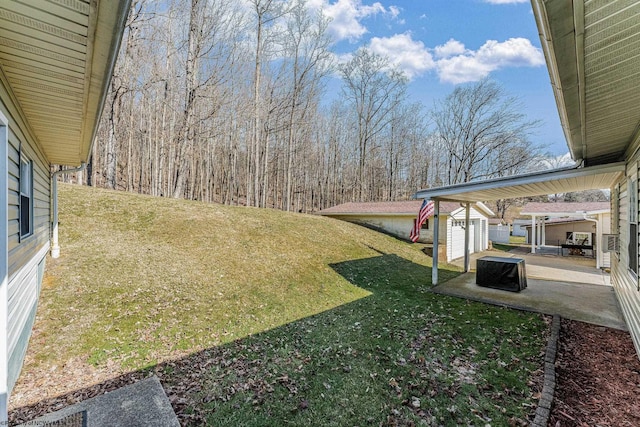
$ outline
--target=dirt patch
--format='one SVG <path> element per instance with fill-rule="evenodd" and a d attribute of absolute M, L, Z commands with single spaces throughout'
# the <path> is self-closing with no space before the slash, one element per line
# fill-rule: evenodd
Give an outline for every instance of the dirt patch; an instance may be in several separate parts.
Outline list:
<path fill-rule="evenodd" d="M 640 391 L 640 362 L 628 332 L 602 327 L 580 322 L 563 319 L 561 328 L 556 365 L 557 385 L 549 426 L 557 427 L 586 426 L 640 426 L 640 400 L 637 395 Z"/>

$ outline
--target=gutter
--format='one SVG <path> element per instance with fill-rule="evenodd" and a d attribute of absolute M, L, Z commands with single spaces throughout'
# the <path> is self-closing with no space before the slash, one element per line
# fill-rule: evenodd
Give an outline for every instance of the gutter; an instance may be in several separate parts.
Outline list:
<path fill-rule="evenodd" d="M 55 259 L 60 256 L 60 247 L 58 241 L 58 198 L 57 177 L 62 174 L 67 173 L 72 173 L 81 171 L 85 169 L 87 163 L 82 162 L 80 167 L 57 171 L 52 174 L 52 207 L 53 209 L 52 232 L 51 257 Z"/>

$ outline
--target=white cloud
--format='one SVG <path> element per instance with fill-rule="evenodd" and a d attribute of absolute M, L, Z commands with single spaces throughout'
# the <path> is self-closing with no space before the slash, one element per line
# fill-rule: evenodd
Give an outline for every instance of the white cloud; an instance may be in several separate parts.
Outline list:
<path fill-rule="evenodd" d="M 484 0 L 485 3 L 494 4 L 512 4 L 523 3 L 527 3 L 531 0 Z"/>
<path fill-rule="evenodd" d="M 541 66 L 545 64 L 544 58 L 541 49 L 534 47 L 528 39 L 522 38 L 513 38 L 501 43 L 492 39 L 488 41 L 476 51 L 466 50 L 462 53 L 453 56 L 445 57 L 436 61 L 438 73 L 441 81 L 456 84 L 480 80 L 496 70 L 507 67 L 530 67 Z M 444 45 L 438 47 L 445 51 L 444 46 L 454 46 L 455 40 L 450 40 Z"/>
<path fill-rule="evenodd" d="M 328 29 L 335 41 L 348 40 L 355 42 L 368 32 L 367 28 L 361 23 L 363 19 L 380 14 L 387 15 L 396 20 L 401 10 L 395 6 L 390 6 L 387 10 L 380 2 L 376 2 L 370 5 L 363 5 L 361 0 L 338 0 L 333 3 L 328 0 L 310 0 L 308 4 L 311 8 L 318 9 L 322 8 L 324 14 L 331 19 Z"/>
<path fill-rule="evenodd" d="M 375 53 L 389 58 L 390 62 L 403 71 L 411 79 L 435 69 L 441 82 L 457 84 L 481 80 L 492 72 L 500 69 L 512 67 L 537 67 L 545 64 L 541 49 L 534 47 L 528 39 L 522 38 L 514 38 L 501 42 L 490 40 L 486 42 L 476 51 L 467 49 L 463 43 L 454 39 L 450 39 L 444 44 L 431 49 L 426 47 L 423 42 L 413 39 L 410 32 L 389 37 L 373 37 L 368 45 L 368 49 Z"/>
<path fill-rule="evenodd" d="M 383 38 L 373 37 L 370 42 L 369 49 L 374 53 L 388 57 L 392 64 L 398 66 L 410 79 L 434 68 L 435 64 L 431 54 L 421 41 L 414 41 L 409 33 L 405 33 Z"/>
<path fill-rule="evenodd" d="M 436 57 L 441 58 L 447 58 L 455 55 L 459 55 L 465 53 L 466 51 L 464 44 L 454 39 L 450 39 L 443 45 L 436 46 L 434 50 Z"/>

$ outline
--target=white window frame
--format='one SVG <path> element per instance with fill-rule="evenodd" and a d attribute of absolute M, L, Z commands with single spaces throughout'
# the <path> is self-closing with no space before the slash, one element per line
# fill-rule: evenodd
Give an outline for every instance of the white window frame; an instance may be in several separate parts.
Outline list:
<path fill-rule="evenodd" d="M 34 191 L 33 180 L 33 161 L 26 156 L 21 149 L 20 158 L 19 189 L 19 235 L 21 240 L 33 235 L 34 231 L 33 217 L 34 199 L 33 195 Z M 23 221 L 25 213 L 25 208 L 27 211 L 28 229 L 23 231 Z M 24 206 L 26 200 L 28 206 Z"/>
<path fill-rule="evenodd" d="M 627 249 L 628 253 L 628 270 L 637 284 L 638 278 L 638 184 L 637 164 L 633 163 L 637 170 L 628 179 L 627 187 L 628 207 L 628 228 L 627 226 L 628 240 L 629 244 Z M 632 241 L 632 234 L 636 234 L 635 235 Z"/>
<path fill-rule="evenodd" d="M 612 219 L 614 222 L 613 224 L 615 228 L 613 229 L 619 238 L 621 236 L 620 223 L 620 185 L 619 183 L 615 185 L 613 195 L 614 210 L 614 214 Z M 620 249 L 619 244 L 617 249 L 614 253 L 618 262 L 620 261 Z"/>

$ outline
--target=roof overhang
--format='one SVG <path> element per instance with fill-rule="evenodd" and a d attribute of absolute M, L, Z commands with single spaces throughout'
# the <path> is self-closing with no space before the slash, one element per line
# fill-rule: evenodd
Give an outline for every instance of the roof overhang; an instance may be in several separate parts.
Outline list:
<path fill-rule="evenodd" d="M 490 217 L 495 216 L 495 213 L 487 206 L 483 203 L 479 201 L 474 201 L 472 205 L 470 205 L 477 209 L 478 210 L 482 211 L 487 217 Z M 465 210 L 465 206 L 461 206 L 460 208 L 453 211 L 449 214 L 452 216 L 456 215 L 461 212 Z"/>
<path fill-rule="evenodd" d="M 629 157 L 640 134 L 640 22 L 637 18 L 640 14 L 640 3 L 621 0 L 570 1 L 566 0 L 531 0 L 542 46 L 545 56 L 562 126 L 572 158 L 577 161 L 582 160 L 586 166 L 620 161 Z"/>
<path fill-rule="evenodd" d="M 583 215 L 592 215 L 605 214 L 610 213 L 610 210 L 602 210 L 590 211 L 586 210 L 584 211 L 562 212 L 547 212 L 525 211 L 521 211 L 519 215 L 535 216 L 558 217 L 558 218 L 563 217 L 580 217 Z"/>
<path fill-rule="evenodd" d="M 400 213 L 396 212 L 391 213 L 381 212 L 325 212 L 319 211 L 318 215 L 331 217 L 338 216 L 373 216 L 396 217 L 415 217 L 417 212 L 404 212 Z"/>
<path fill-rule="evenodd" d="M 55 164 L 78 165 L 88 159 L 101 114 L 130 6 L 130 0 L 93 0 L 89 2 L 77 0 L 27 2 L 12 0 L 4 0 L 0 9 L 0 77 L 8 87 L 30 130 L 50 162 Z"/>
<path fill-rule="evenodd" d="M 458 201 L 469 202 L 497 200 L 542 195 L 557 194 L 594 189 L 610 189 L 625 171 L 625 163 L 621 162 L 588 167 L 556 169 L 517 176 L 459 184 L 443 187 L 421 190 L 414 194 L 414 198 L 421 198 L 448 201 Z"/>

